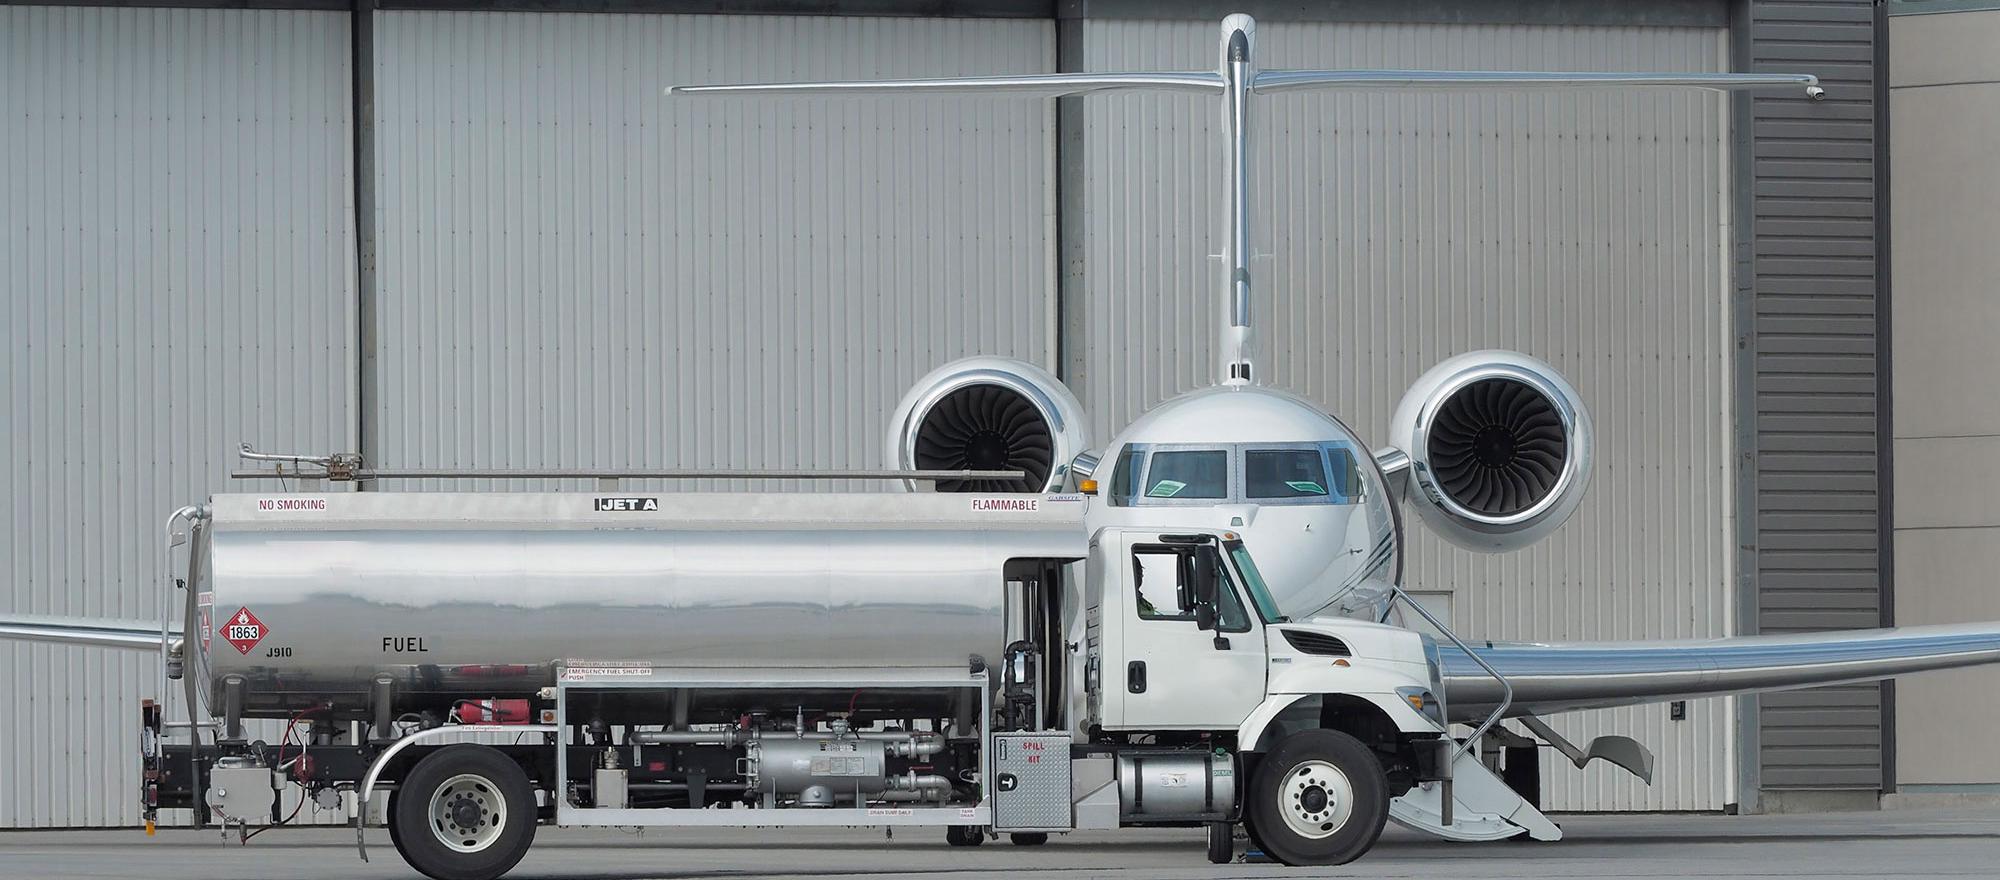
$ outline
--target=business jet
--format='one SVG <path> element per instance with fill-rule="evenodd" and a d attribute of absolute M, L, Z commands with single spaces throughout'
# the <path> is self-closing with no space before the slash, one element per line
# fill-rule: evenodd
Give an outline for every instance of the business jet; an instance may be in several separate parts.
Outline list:
<path fill-rule="evenodd" d="M 1260 384 L 1252 356 L 1251 117 L 1262 96 L 1308 90 L 1687 88 L 1723 91 L 1797 89 L 1816 101 L 1825 93 L 1810 74 L 1320 70 L 1259 69 L 1255 19 L 1235 13 L 1221 22 L 1217 69 L 1205 71 L 1080 73 L 865 81 L 676 86 L 675 96 L 864 95 L 1064 96 L 1139 91 L 1208 95 L 1220 101 L 1228 179 L 1225 306 L 1217 383 L 1156 405 L 1101 448 L 1093 445 L 1084 408 L 1061 380 L 1037 365 L 1007 358 L 975 357 L 941 366 L 911 387 L 893 415 L 886 446 L 891 466 L 916 470 L 1016 471 L 1021 478 L 934 481 L 938 492 L 1081 492 L 1093 495 L 1088 524 L 1216 528 L 1238 531 L 1254 554 L 1279 614 L 1296 620 L 1325 615 L 1400 623 L 1406 612 L 1422 617 L 1446 638 L 1438 648 L 1449 719 L 1472 726 L 1471 741 L 1496 745 L 1523 737 L 1498 725 L 1512 718 L 1577 764 L 1606 760 L 1650 782 L 1655 762 L 1649 750 L 1629 737 L 1605 736 L 1579 748 L 1542 721 L 1548 715 L 1579 710 L 1877 680 L 1920 671 L 2000 662 L 2000 622 L 1702 640 L 1571 644 L 1468 643 L 1402 590 L 1404 511 L 1414 512 L 1424 527 L 1461 548 L 1498 553 L 1522 549 L 1548 536 L 1572 515 L 1589 482 L 1594 429 L 1574 386 L 1547 363 L 1516 351 L 1473 351 L 1445 360 L 1418 378 L 1395 410 L 1387 445 L 1369 446 L 1341 420 L 1299 396 Z M 1476 761 L 1454 768 L 1454 785 L 1418 788 L 1394 802 L 1391 818 L 1407 826 L 1454 840 L 1559 839 L 1561 830 Z"/>

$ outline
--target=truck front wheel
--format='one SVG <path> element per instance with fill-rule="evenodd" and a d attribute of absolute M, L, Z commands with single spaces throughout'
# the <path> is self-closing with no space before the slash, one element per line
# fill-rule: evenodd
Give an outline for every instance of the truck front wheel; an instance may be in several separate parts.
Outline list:
<path fill-rule="evenodd" d="M 528 777 L 518 764 L 497 749 L 462 743 L 441 749 L 416 764 L 397 790 L 390 818 L 395 844 L 410 866 L 434 880 L 494 880 L 513 868 L 527 852 L 537 827 L 537 808 Z"/>
<path fill-rule="evenodd" d="M 1378 839 L 1388 816 L 1389 798 L 1384 770 L 1373 752 L 1355 738 L 1337 730 L 1305 730 L 1284 738 L 1260 763 L 1249 790 L 1247 815 L 1266 854 L 1290 866 L 1325 866 L 1345 864 L 1363 855 Z"/>

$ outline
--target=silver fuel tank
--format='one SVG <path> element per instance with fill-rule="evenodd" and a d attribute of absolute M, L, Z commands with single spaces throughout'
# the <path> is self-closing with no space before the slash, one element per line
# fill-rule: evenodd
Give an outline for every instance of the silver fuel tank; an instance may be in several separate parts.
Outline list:
<path fill-rule="evenodd" d="M 1012 559 L 1077 559 L 1088 553 L 1082 496 L 925 494 L 367 493 L 214 496 L 198 576 L 210 698 L 219 706 L 224 677 L 242 675 L 246 709 L 268 711 L 333 701 L 353 707 L 380 674 L 392 678 L 398 696 L 524 696 L 552 683 L 555 660 L 631 661 L 659 666 L 746 668 L 963 666 L 973 654 L 997 664 L 1005 647 L 1005 566 Z"/>

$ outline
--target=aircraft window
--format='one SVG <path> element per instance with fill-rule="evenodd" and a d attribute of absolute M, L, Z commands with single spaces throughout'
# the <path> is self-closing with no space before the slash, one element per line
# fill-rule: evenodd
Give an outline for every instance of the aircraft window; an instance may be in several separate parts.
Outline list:
<path fill-rule="evenodd" d="M 1324 459 L 1319 448 L 1251 450 L 1245 452 L 1246 495 L 1253 499 L 1323 497 L 1330 494 Z"/>
<path fill-rule="evenodd" d="M 1360 465 L 1357 460 L 1353 449 L 1345 446 L 1329 446 L 1326 451 L 1331 468 L 1331 488 L 1338 499 L 1338 503 L 1358 503 L 1362 485 Z"/>
<path fill-rule="evenodd" d="M 1148 473 L 1144 496 L 1149 499 L 1227 499 L 1228 452 L 1220 450 L 1162 451 L 1153 455 Z"/>
<path fill-rule="evenodd" d="M 1118 458 L 1112 477 L 1109 498 L 1112 504 L 1122 506 L 1131 504 L 1131 500 L 1136 496 L 1136 487 L 1143 458 L 1143 451 L 1128 447 Z"/>

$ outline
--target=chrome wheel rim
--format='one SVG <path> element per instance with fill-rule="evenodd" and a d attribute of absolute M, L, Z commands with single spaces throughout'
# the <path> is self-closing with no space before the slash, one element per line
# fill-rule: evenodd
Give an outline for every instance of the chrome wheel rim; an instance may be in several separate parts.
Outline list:
<path fill-rule="evenodd" d="M 497 787 L 491 780 L 477 774 L 460 774 L 447 780 L 435 790 L 430 800 L 428 813 L 432 832 L 443 845 L 456 852 L 471 853 L 483 851 L 500 838 L 506 819 L 505 802 Z"/>
<path fill-rule="evenodd" d="M 1309 760 L 1295 765 L 1284 777 L 1278 791 L 1279 810 L 1289 830 L 1303 838 L 1323 839 L 1339 831 L 1351 819 L 1355 799 L 1351 782 L 1339 768 L 1327 761 Z"/>

